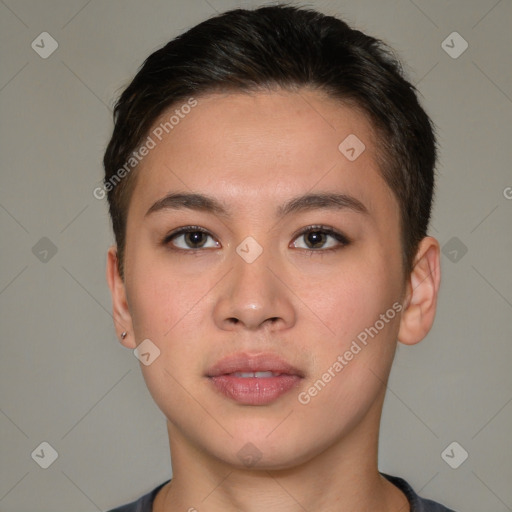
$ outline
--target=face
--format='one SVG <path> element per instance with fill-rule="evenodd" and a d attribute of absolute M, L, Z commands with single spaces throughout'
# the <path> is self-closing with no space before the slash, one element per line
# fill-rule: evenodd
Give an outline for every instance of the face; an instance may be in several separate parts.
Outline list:
<path fill-rule="evenodd" d="M 249 460 L 264 468 L 285 468 L 304 462 L 344 439 L 362 425 L 378 428 L 378 409 L 395 350 L 404 288 L 402 270 L 398 206 L 376 163 L 376 140 L 370 123 L 362 113 L 305 89 L 299 93 L 283 92 L 203 96 L 161 141 L 153 135 L 156 144 L 142 160 L 128 213 L 124 284 L 134 344 L 150 339 L 150 351 L 161 352 L 149 365 L 140 364 L 149 390 L 168 420 L 172 431 L 186 443 L 222 461 L 241 466 Z"/>

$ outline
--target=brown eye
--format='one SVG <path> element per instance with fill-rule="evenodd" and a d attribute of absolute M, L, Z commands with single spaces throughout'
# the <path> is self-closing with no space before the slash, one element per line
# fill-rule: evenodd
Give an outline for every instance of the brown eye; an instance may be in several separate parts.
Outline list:
<path fill-rule="evenodd" d="M 205 245 L 208 236 L 204 233 L 199 231 L 195 231 L 193 232 L 189 232 L 184 235 L 184 240 L 187 245 L 191 248 L 199 248 Z"/>
<path fill-rule="evenodd" d="M 162 243 L 165 245 L 171 245 L 178 249 L 185 250 L 196 250 L 206 248 L 217 248 L 221 245 L 205 230 L 195 226 L 186 226 L 188 227 L 181 228 L 166 236 Z"/>
<path fill-rule="evenodd" d="M 326 242 L 327 236 L 324 232 L 318 231 L 311 231 L 303 236 L 306 244 L 309 248 L 318 248 L 323 246 Z"/>
<path fill-rule="evenodd" d="M 320 252 L 330 250 L 335 250 L 347 245 L 350 243 L 347 237 L 335 231 L 331 228 L 319 226 L 311 226 L 300 233 L 295 239 L 293 243 L 293 247 L 312 251 Z"/>

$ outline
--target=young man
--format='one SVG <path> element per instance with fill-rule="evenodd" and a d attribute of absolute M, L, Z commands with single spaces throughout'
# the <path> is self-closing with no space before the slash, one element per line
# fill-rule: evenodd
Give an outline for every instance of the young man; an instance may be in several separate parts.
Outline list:
<path fill-rule="evenodd" d="M 167 419 L 173 478 L 118 512 L 231 511 L 367 511 L 392 512 L 447 511 L 446 507 L 418 497 L 405 480 L 378 472 L 378 432 L 386 385 L 398 341 L 411 345 L 423 339 L 433 324 L 440 278 L 438 241 L 427 235 L 433 191 L 436 150 L 432 124 L 418 102 L 414 89 L 401 75 L 399 66 L 383 43 L 348 27 L 343 21 L 308 10 L 285 6 L 231 11 L 201 23 L 150 56 L 116 104 L 114 133 L 105 154 L 105 184 L 117 244 L 108 250 L 107 277 L 112 296 L 115 325 L 124 346 L 136 350 L 148 389 Z"/>

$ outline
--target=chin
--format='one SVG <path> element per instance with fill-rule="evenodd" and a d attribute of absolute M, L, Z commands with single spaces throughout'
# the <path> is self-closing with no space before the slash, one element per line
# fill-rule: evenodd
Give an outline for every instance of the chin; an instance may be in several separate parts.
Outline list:
<path fill-rule="evenodd" d="M 240 469 L 257 470 L 286 470 L 301 465 L 324 451 L 329 444 L 320 432 L 316 434 L 310 431 L 308 436 L 289 425 L 285 428 L 276 427 L 282 419 L 281 417 L 278 421 L 252 422 L 250 429 L 238 428 L 227 429 L 234 435 L 227 443 L 215 443 L 217 446 L 211 446 L 211 438 L 205 441 L 210 441 L 210 446 L 203 447 L 225 463 Z M 322 438 L 322 445 L 317 441 Z M 271 422 L 273 427 L 268 428 Z"/>
<path fill-rule="evenodd" d="M 260 450 L 253 442 L 247 442 L 237 451 L 229 453 L 220 453 L 220 458 L 223 462 L 240 470 L 257 471 L 273 471 L 288 470 L 297 467 L 314 457 L 314 453 L 297 452 L 297 444 L 288 448 L 283 446 L 278 450 L 273 449 L 271 450 L 264 446 Z"/>

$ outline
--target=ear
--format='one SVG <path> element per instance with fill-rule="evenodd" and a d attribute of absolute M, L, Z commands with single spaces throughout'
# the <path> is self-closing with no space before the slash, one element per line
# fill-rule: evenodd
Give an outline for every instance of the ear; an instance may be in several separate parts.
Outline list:
<path fill-rule="evenodd" d="M 113 308 L 113 316 L 115 328 L 122 345 L 128 348 L 136 348 L 134 336 L 132 320 L 126 297 L 125 285 L 119 273 L 117 250 L 117 246 L 112 246 L 108 249 L 107 258 L 106 277 L 111 293 Z M 127 332 L 127 336 L 124 340 L 120 337 L 122 332 Z"/>
<path fill-rule="evenodd" d="M 432 327 L 435 315 L 441 274 L 440 265 L 440 249 L 438 241 L 432 237 L 426 237 L 420 242 L 416 256 L 416 262 L 407 282 L 407 288 L 397 341 L 411 346 L 419 342 L 425 337 Z"/>

